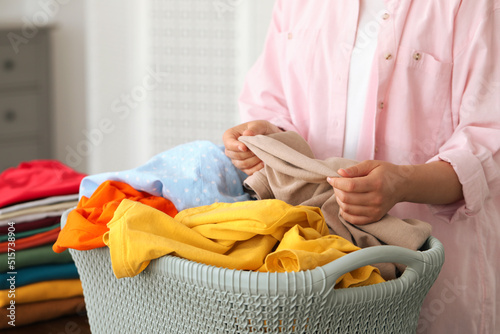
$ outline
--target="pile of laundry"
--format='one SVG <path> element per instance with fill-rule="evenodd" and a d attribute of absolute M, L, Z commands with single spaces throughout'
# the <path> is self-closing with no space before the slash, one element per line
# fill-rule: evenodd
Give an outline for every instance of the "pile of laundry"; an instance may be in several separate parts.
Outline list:
<path fill-rule="evenodd" d="M 326 177 L 337 176 L 336 170 L 354 164 L 353 161 L 337 158 L 325 161 L 315 160 L 307 144 L 294 131 L 268 136 L 242 137 L 242 141 L 265 163 L 265 168 L 249 177 L 235 168 L 225 155 L 223 148 L 206 141 L 198 141 L 182 145 L 157 155 L 144 165 L 134 169 L 88 176 L 81 181 L 79 204 L 69 214 L 53 248 L 56 253 L 70 248 L 82 251 L 107 246 L 110 250 L 113 271 L 118 278 L 135 276 L 144 270 L 152 260 L 170 254 L 205 264 L 232 269 L 277 272 L 308 270 L 328 263 L 360 248 L 384 244 L 392 244 L 416 250 L 427 240 L 431 231 L 429 224 L 415 220 L 402 220 L 388 215 L 378 222 L 360 227 L 352 225 L 339 216 L 332 188 L 327 184 Z M 359 268 L 339 278 L 335 288 L 345 288 L 379 283 L 397 276 L 399 270 L 393 263 Z"/>
<path fill-rule="evenodd" d="M 3 320 L 0 324 L 0 328 L 12 327 L 7 323 L 15 319 L 12 324 L 19 326 L 52 319 L 67 315 L 85 311 L 82 287 L 75 264 L 68 252 L 57 254 L 52 251 L 52 245 L 59 235 L 61 214 L 66 210 L 75 206 L 78 202 L 78 192 L 81 181 L 86 175 L 77 172 L 55 160 L 38 160 L 22 163 L 17 167 L 8 169 L 0 174 L 0 313 Z"/>

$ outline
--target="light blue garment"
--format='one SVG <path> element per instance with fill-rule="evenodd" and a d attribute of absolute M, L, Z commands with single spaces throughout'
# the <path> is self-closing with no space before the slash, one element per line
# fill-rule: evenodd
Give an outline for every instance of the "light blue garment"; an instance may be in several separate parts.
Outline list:
<path fill-rule="evenodd" d="M 80 187 L 80 196 L 90 197 L 100 184 L 108 180 L 125 182 L 137 190 L 144 191 L 152 195 L 164 197 L 172 201 L 178 211 L 194 207 L 212 204 L 216 202 L 222 202 L 231 203 L 241 201 L 251 200 L 250 195 L 244 192 L 242 184 L 247 175 L 235 168 L 231 161 L 224 153 L 224 148 L 207 141 L 197 141 L 178 146 L 155 156 L 144 165 L 134 169 L 124 171 L 104 173 L 85 177 L 82 181 Z"/>

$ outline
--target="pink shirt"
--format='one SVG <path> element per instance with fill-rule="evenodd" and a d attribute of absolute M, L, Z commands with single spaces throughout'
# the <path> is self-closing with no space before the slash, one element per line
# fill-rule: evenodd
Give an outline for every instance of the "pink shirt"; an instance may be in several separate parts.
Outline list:
<path fill-rule="evenodd" d="M 373 23 L 380 25 L 379 37 L 358 152 L 358 160 L 373 159 L 389 161 L 396 164 L 420 164 L 440 159 L 449 162 L 454 168 L 463 186 L 465 201 L 447 206 L 435 206 L 407 203 L 397 204 L 390 213 L 401 218 L 418 218 L 433 224 L 433 234 L 445 245 L 446 259 L 441 274 L 425 300 L 417 333 L 496 333 L 500 330 L 500 219 L 500 0 L 386 0 L 387 13 L 377 16 Z M 355 41 L 359 1 L 321 1 L 277 0 L 271 25 L 263 53 L 248 75 L 240 100 L 240 109 L 243 120 L 266 119 L 283 128 L 296 131 L 307 140 L 318 158 L 342 156 L 350 57 Z"/>

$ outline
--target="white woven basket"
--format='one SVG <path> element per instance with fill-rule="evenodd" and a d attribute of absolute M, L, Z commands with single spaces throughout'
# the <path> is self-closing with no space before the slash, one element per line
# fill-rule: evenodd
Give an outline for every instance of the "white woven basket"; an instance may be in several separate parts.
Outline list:
<path fill-rule="evenodd" d="M 262 273 L 218 268 L 171 256 L 165 256 L 152 262 L 145 271 L 133 278 L 116 279 L 112 271 L 108 248 L 102 248 L 86 251 L 70 250 L 80 274 L 92 333 L 318 333 L 415 333 L 423 300 L 437 277 L 444 261 L 444 248 L 438 240 L 431 236 L 420 252 L 394 246 L 380 246 L 362 249 L 347 255 L 331 263 L 313 270 L 295 273 Z M 336 280 L 340 275 L 365 265 L 385 262 L 407 264 L 407 268 L 399 278 L 387 282 L 365 287 L 342 289 L 333 289 Z"/>

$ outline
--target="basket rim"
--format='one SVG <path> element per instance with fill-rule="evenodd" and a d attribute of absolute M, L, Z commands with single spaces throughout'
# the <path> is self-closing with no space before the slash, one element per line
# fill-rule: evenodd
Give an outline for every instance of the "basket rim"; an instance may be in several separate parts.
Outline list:
<path fill-rule="evenodd" d="M 300 294 L 331 294 L 336 281 L 339 276 L 354 269 L 346 268 L 345 264 L 355 262 L 354 257 L 362 258 L 368 252 L 380 255 L 364 259 L 359 263 L 363 265 L 367 262 L 376 263 L 381 258 L 387 258 L 388 252 L 391 260 L 397 259 L 400 255 L 391 252 L 401 252 L 412 256 L 412 262 L 406 269 L 400 277 L 386 282 L 368 286 L 343 289 L 335 289 L 335 294 L 353 294 L 354 292 L 362 294 L 368 291 L 378 296 L 386 296 L 388 292 L 397 294 L 412 288 L 421 280 L 428 278 L 433 273 L 439 273 L 444 262 L 444 248 L 441 242 L 434 237 L 430 237 L 420 251 L 413 251 L 396 246 L 378 246 L 366 248 L 347 255 L 328 264 L 307 271 L 278 273 L 262 272 L 222 268 L 197 262 L 171 255 L 166 255 L 158 259 L 153 260 L 145 270 L 149 274 L 166 276 L 192 284 L 212 289 L 252 295 L 261 294 L 275 296 L 292 296 Z M 351 268 L 357 265 L 352 263 Z"/>

